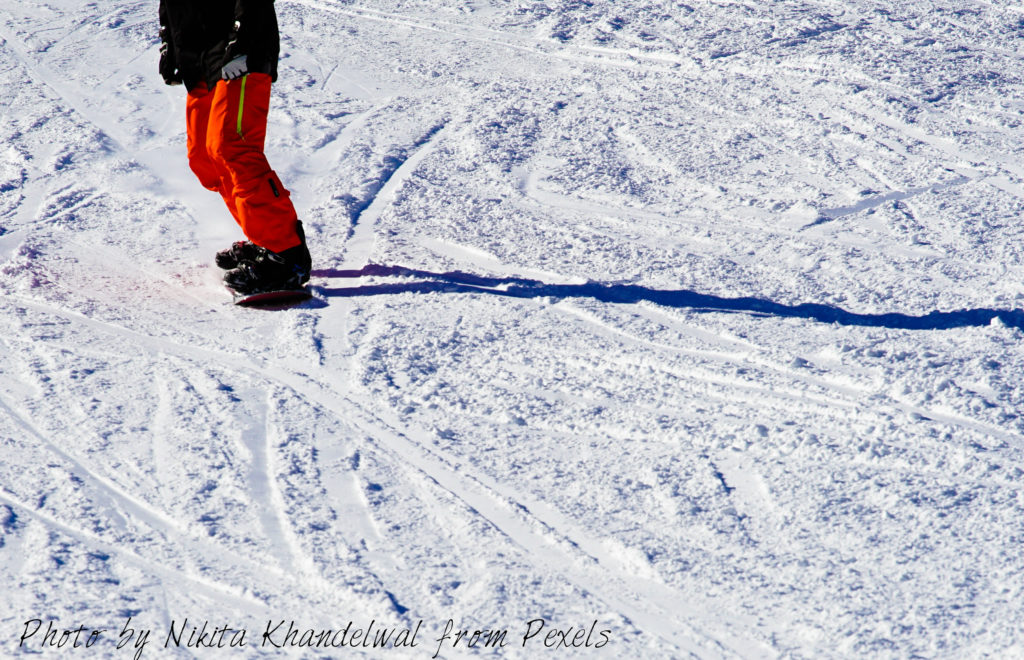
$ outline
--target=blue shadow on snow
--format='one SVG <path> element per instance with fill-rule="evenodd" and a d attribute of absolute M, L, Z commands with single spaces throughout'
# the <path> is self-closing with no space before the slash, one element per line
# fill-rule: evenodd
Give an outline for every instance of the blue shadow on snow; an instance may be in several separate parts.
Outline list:
<path fill-rule="evenodd" d="M 591 298 L 603 302 L 625 304 L 646 301 L 669 307 L 687 309 L 697 312 L 742 313 L 769 317 L 796 318 L 843 325 L 912 330 L 932 330 L 985 326 L 998 319 L 1008 326 L 1024 330 L 1024 310 L 969 309 L 954 311 L 933 311 L 921 316 L 897 313 L 865 314 L 850 312 L 838 307 L 816 303 L 789 305 L 751 297 L 728 298 L 683 290 L 659 290 L 637 285 L 590 282 L 583 284 L 548 284 L 541 281 L 514 277 L 502 278 L 485 277 L 459 271 L 439 273 L 396 266 L 370 264 L 359 270 L 314 270 L 312 276 L 324 278 L 401 277 L 419 280 L 340 288 L 317 287 L 325 297 L 354 297 L 406 293 L 481 293 L 516 298 Z"/>

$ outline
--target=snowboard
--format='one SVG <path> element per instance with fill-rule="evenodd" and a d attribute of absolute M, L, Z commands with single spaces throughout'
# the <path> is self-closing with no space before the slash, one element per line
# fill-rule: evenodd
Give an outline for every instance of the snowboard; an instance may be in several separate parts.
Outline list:
<path fill-rule="evenodd" d="M 298 289 L 285 289 L 247 294 L 242 294 L 229 289 L 232 294 L 234 304 L 241 306 L 252 307 L 284 307 L 299 303 L 310 298 L 312 294 L 306 286 Z"/>

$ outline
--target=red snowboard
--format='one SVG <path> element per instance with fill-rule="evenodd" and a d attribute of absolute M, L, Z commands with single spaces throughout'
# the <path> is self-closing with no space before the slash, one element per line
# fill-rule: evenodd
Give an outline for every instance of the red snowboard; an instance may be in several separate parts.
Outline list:
<path fill-rule="evenodd" d="M 283 307 L 301 302 L 310 298 L 311 294 L 307 287 L 296 289 L 287 289 L 247 294 L 242 294 L 232 291 L 234 302 L 238 306 L 259 307 Z"/>

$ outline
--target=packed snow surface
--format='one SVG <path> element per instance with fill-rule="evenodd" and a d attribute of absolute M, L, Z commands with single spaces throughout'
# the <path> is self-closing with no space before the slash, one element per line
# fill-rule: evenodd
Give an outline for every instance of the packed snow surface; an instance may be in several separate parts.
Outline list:
<path fill-rule="evenodd" d="M 211 256 L 241 235 L 217 196 L 201 188 L 185 164 L 184 93 L 158 77 L 155 0 L 15 0 L 0 4 L 0 655 L 43 653 L 45 657 L 1024 658 L 1024 13 L 1018 0 L 542 0 L 278 0 L 283 55 L 269 123 L 268 157 L 294 197 L 314 254 L 313 300 L 284 310 L 233 307 Z"/>

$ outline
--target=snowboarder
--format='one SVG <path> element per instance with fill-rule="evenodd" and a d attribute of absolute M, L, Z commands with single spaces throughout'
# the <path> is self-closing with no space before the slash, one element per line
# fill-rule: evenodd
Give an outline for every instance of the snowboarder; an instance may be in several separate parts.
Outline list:
<path fill-rule="evenodd" d="M 184 84 L 187 91 L 186 116 L 188 162 L 203 186 L 220 194 L 248 240 L 238 242 L 216 254 L 216 264 L 227 271 L 223 279 L 229 288 L 242 295 L 302 287 L 309 280 L 311 261 L 301 224 L 286 189 L 265 158 L 264 149 L 271 85 L 276 80 L 279 51 L 279 32 L 273 0 L 160 0 L 159 11 L 161 42 L 159 72 L 168 85 Z"/>

